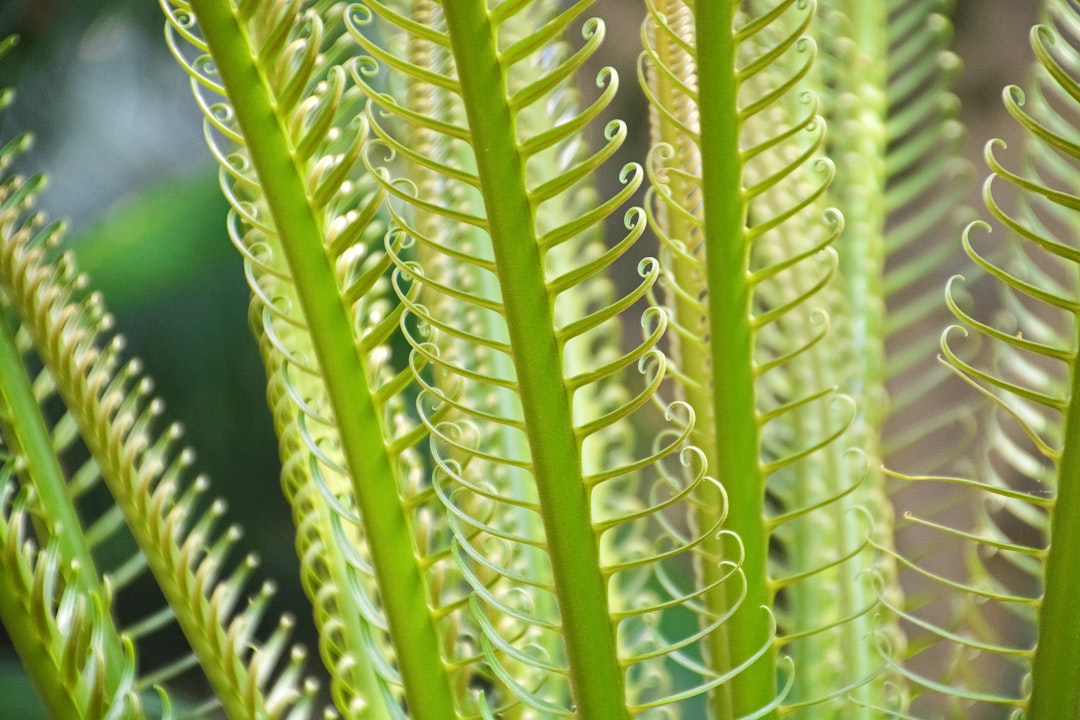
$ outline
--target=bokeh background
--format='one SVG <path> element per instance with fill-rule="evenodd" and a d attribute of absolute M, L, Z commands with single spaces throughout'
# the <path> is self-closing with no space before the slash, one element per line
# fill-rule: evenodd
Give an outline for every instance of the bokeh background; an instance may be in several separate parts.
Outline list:
<path fill-rule="evenodd" d="M 281 578 L 278 610 L 296 609 L 300 638 L 314 648 L 307 606 L 298 588 L 290 518 L 278 487 L 277 451 L 264 397 L 263 370 L 247 326 L 247 292 L 238 258 L 224 232 L 225 203 L 216 189 L 216 169 L 206 151 L 201 119 L 191 97 L 187 78 L 163 43 L 162 18 L 156 3 L 138 0 L 0 0 L 0 37 L 17 32 L 23 41 L 0 65 L 0 85 L 17 88 L 17 104 L 0 119 L 0 142 L 28 129 L 38 138 L 34 150 L 21 162 L 24 172 L 47 172 L 51 181 L 40 202 L 50 216 L 71 222 L 70 240 L 96 287 L 102 289 L 133 354 L 141 357 L 168 404 L 168 414 L 185 424 L 188 442 L 199 451 L 199 469 L 213 477 L 215 490 L 229 499 L 232 519 L 246 527 L 247 547 L 258 547 L 265 575 Z M 1003 84 L 1023 81 L 1028 61 L 1027 30 L 1036 19 L 1038 0 L 962 0 L 956 3 L 954 47 L 966 65 L 957 88 L 969 132 L 968 153 L 981 169 L 980 152 L 988 138 L 1012 132 L 999 100 Z M 595 11 L 609 23 L 605 60 L 619 68 L 624 87 L 615 113 L 627 120 L 640 140 L 648 130 L 635 80 L 641 9 L 633 0 L 600 0 Z M 41 716 L 12 655 L 0 644 L 0 717 L 22 720 Z M 163 645 L 160 658 L 146 658 L 151 666 L 177 652 Z M 137 616 L 144 608 L 120 606 L 120 611 Z M 626 159 L 641 159 L 640 151 L 629 148 Z"/>

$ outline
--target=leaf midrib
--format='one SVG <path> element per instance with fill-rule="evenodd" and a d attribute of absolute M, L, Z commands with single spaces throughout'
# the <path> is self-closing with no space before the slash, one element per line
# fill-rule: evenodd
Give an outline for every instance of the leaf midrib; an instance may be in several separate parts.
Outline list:
<path fill-rule="evenodd" d="M 708 469 L 724 483 L 729 504 L 726 528 L 742 538 L 745 551 L 742 568 L 746 578 L 746 598 L 724 629 L 730 639 L 731 662 L 738 663 L 752 656 L 770 640 L 767 612 L 772 594 L 767 580 L 768 534 L 764 519 L 764 479 L 760 465 L 753 363 L 754 334 L 751 323 L 751 295 L 747 230 L 747 202 L 742 187 L 743 162 L 739 142 L 742 127 L 737 100 L 739 87 L 736 64 L 735 6 L 727 2 L 702 2 L 694 8 L 696 28 L 714 28 L 707 45 L 697 44 L 698 95 L 702 176 L 703 231 L 708 244 L 706 254 L 711 371 L 709 379 L 713 392 L 713 442 L 707 456 L 724 464 Z M 743 672 L 733 678 L 726 693 L 730 706 L 722 706 L 723 696 L 713 697 L 716 717 L 742 717 L 770 704 L 776 695 L 775 650 L 770 650 Z"/>
<path fill-rule="evenodd" d="M 67 480 L 52 444 L 52 439 L 36 399 L 12 330 L 6 319 L 0 316 L 0 391 L 14 438 L 18 444 L 7 443 L 18 450 L 36 494 L 36 500 L 44 509 L 43 516 L 49 519 L 48 532 L 56 534 L 50 539 L 56 541 L 63 563 L 78 563 L 80 571 L 65 574 L 64 581 L 76 583 L 84 595 L 101 599 L 108 597 L 100 582 L 97 567 L 67 487 Z M 120 685 L 124 668 L 122 640 L 110 613 L 101 611 L 97 616 L 100 647 L 104 655 L 106 697 L 111 697 Z M 31 676 L 47 707 L 60 717 L 75 711 L 75 704 L 66 694 L 62 679 L 48 671 L 58 669 L 52 662 L 27 663 Z M 12 621 L 7 629 L 20 656 L 32 658 L 56 648 L 43 648 L 32 623 L 15 621 L 13 604 L 4 603 L 3 618 Z M 42 562 L 46 551 L 41 549 L 37 561 Z"/>
<path fill-rule="evenodd" d="M 1075 356 L 1071 363 L 1071 399 L 1064 425 L 1064 444 L 1057 475 L 1057 494 L 1051 514 L 1049 547 L 1044 568 L 1045 587 L 1038 623 L 1038 639 L 1032 664 L 1031 680 L 1032 686 L 1027 716 L 1032 720 L 1049 720 L 1055 718 L 1080 718 L 1080 623 L 1076 622 L 1075 602 L 1080 595 L 1080 509 L 1080 374 Z"/>
<path fill-rule="evenodd" d="M 482 0 L 463 0 L 443 5 L 473 143 L 505 311 L 544 526 L 565 643 L 570 678 L 578 717 L 608 720 L 627 716 L 623 683 L 607 601 L 606 580 L 600 570 L 598 544 L 592 529 L 589 492 L 583 481 L 579 443 L 574 432 L 569 396 L 564 385 L 560 346 L 555 334 L 552 303 L 545 282 L 543 258 L 538 245 L 534 209 L 528 195 L 523 162 L 516 144 L 516 123 L 507 101 L 505 76 L 495 45 L 495 33 Z"/>
<path fill-rule="evenodd" d="M 304 313 L 335 416 L 356 499 L 371 550 L 371 559 L 410 713 L 415 718 L 453 718 L 455 702 L 447 670 L 442 661 L 441 643 L 429 607 L 426 584 L 417 558 L 409 522 L 398 496 L 393 464 L 387 453 L 379 420 L 370 393 L 364 368 L 356 352 L 351 323 L 339 296 L 334 273 L 323 247 L 320 224 L 307 196 L 303 175 L 293 156 L 283 120 L 257 65 L 246 32 L 234 15 L 229 3 L 218 0 L 192 0 L 191 4 L 231 102 L 273 217 Z"/>

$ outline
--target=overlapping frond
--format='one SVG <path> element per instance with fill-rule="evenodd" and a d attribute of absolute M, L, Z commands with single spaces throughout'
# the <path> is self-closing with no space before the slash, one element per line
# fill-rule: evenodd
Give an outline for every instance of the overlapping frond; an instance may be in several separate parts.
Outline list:
<path fill-rule="evenodd" d="M 605 26 L 595 19 L 583 22 L 580 46 L 568 34 L 590 3 L 507 2 L 365 3 L 353 7 L 354 36 L 369 57 L 359 59 L 353 73 L 368 95 L 373 140 L 363 158 L 388 195 L 392 225 L 387 246 L 395 265 L 395 286 L 408 311 L 403 323 L 423 390 L 416 403 L 431 438 L 434 488 L 445 508 L 454 556 L 472 587 L 471 609 L 492 688 L 481 697 L 485 717 L 506 713 L 609 718 L 661 714 L 730 679 L 704 666 L 700 645 L 728 619 L 704 606 L 701 591 L 683 587 L 679 566 L 713 535 L 728 543 L 729 556 L 715 582 L 739 597 L 738 541 L 721 531 L 722 496 L 711 491 L 701 456 L 685 446 L 693 422 L 684 406 L 669 408 L 678 420 L 646 454 L 635 451 L 627 422 L 652 400 L 667 371 L 656 346 L 666 326 L 661 313 L 644 314 L 645 340 L 625 352 L 614 343 L 622 320 L 646 294 L 660 272 L 654 262 L 644 261 L 634 286 L 616 291 L 603 272 L 635 243 L 645 226 L 641 210 L 623 211 L 623 231 L 613 243 L 602 244 L 597 234 L 604 221 L 620 212 L 641 181 L 641 169 L 630 165 L 620 174 L 621 187 L 610 198 L 594 200 L 593 178 L 624 139 L 622 123 L 607 123 L 598 150 L 588 150 L 584 132 L 598 124 L 618 85 L 612 70 L 600 72 L 596 99 L 582 104 L 575 86 L 580 66 L 599 46 Z M 707 496 L 718 502 L 713 522 L 688 531 L 684 519 L 688 505 Z M 631 392 L 620 379 L 639 367 L 645 385 Z"/>
<path fill-rule="evenodd" d="M 956 118 L 958 103 L 950 89 L 960 61 L 947 50 L 952 30 L 946 15 L 952 3 L 899 0 L 873 3 L 841 2 L 826 17 L 826 83 L 838 90 L 830 118 L 833 157 L 839 163 L 838 204 L 845 209 L 847 225 L 841 253 L 846 295 L 852 308 L 855 367 L 853 387 L 864 418 L 857 428 L 857 442 L 877 464 L 930 472 L 956 471 L 955 462 L 971 450 L 977 401 L 945 402 L 959 384 L 939 361 L 935 329 L 949 321 L 940 289 L 946 277 L 960 267 L 961 249 L 952 241 L 970 214 L 963 200 L 971 188 L 969 164 L 960 156 L 964 133 Z M 932 591 L 918 574 L 890 560 L 893 543 L 927 561 L 933 554 L 946 562 L 954 548 L 940 543 L 926 543 L 918 525 L 899 522 L 899 531 L 891 537 L 893 506 L 902 513 L 916 507 L 927 519 L 947 517 L 961 497 L 938 492 L 929 499 L 916 486 L 890 481 L 892 507 L 883 500 L 884 478 L 875 469 L 873 478 L 878 497 L 867 502 L 879 528 L 874 540 L 886 554 L 878 569 L 887 603 L 926 613 L 955 612 L 947 594 Z M 927 646 L 934 643 L 917 625 L 909 625 L 906 651 L 893 628 L 879 628 L 881 647 L 892 659 L 906 653 L 916 664 L 928 662 Z M 895 709 L 905 707 L 906 694 L 897 691 L 889 700 Z M 964 659 L 955 656 L 944 662 L 958 668 Z M 908 596 L 901 601 L 896 580 Z"/>
<path fill-rule="evenodd" d="M 1032 30 L 1032 45 L 1038 61 L 1026 92 L 1009 87 L 1004 103 L 1023 131 L 1023 148 L 1016 161 L 999 140 L 989 143 L 985 156 L 991 172 L 983 195 L 994 225 L 974 224 L 964 233 L 963 246 L 974 265 L 998 281 L 1003 310 L 993 316 L 961 294 L 962 278 L 950 281 L 947 302 L 963 326 L 947 330 L 941 348 L 954 369 L 993 403 L 994 415 L 982 430 L 988 446 L 970 481 L 953 477 L 921 477 L 916 480 L 961 488 L 970 513 L 955 513 L 941 520 L 917 514 L 909 519 L 922 533 L 952 547 L 961 547 L 965 563 L 962 573 L 940 567 L 931 559 L 902 560 L 944 593 L 955 596 L 954 615 L 942 617 L 916 609 L 903 615 L 963 661 L 935 675 L 932 668 L 905 667 L 903 673 L 929 696 L 943 696 L 951 712 L 968 717 L 983 703 L 1014 710 L 1012 717 L 1058 717 L 1075 713 L 1079 699 L 1075 678 L 1054 674 L 1077 645 L 1076 627 L 1067 610 L 1076 592 L 1075 552 L 1069 540 L 1076 509 L 1078 453 L 1075 397 L 1078 299 L 1077 270 L 1075 180 L 1080 159 L 1080 84 L 1080 15 L 1073 3 L 1050 3 L 1043 24 Z M 940 706 L 928 704 L 924 711 L 940 717 Z"/>
<path fill-rule="evenodd" d="M 874 542 L 886 554 L 879 561 L 880 587 L 890 603 L 930 609 L 944 597 L 929 593 L 916 574 L 900 569 L 901 585 L 912 593 L 902 602 L 897 589 L 897 569 L 890 557 L 894 541 L 910 552 L 947 557 L 950 547 L 923 544 L 917 527 L 908 525 L 893 539 L 892 507 L 926 509 L 933 518 L 950 511 L 950 500 L 939 495 L 927 502 L 916 488 L 895 481 L 888 501 L 880 465 L 921 468 L 924 472 L 940 472 L 971 448 L 975 403 L 959 402 L 945 410 L 951 373 L 937 361 L 938 349 L 933 330 L 948 321 L 939 290 L 946 277 L 960 267 L 960 251 L 948 238 L 958 233 L 967 215 L 963 199 L 969 189 L 967 162 L 960 157 L 963 132 L 955 117 L 958 105 L 950 86 L 960 63 L 946 48 L 951 34 L 947 2 L 823 0 L 819 33 L 822 40 L 822 79 L 830 91 L 828 153 L 838 164 L 837 181 L 830 190 L 830 200 L 845 211 L 845 230 L 838 248 L 841 259 L 841 284 L 849 310 L 839 328 L 846 339 L 848 375 L 843 384 L 859 406 L 852 437 L 870 460 L 871 468 L 862 501 L 875 520 Z M 877 630 L 881 647 L 891 658 L 904 653 L 896 627 L 883 623 Z M 911 654 L 924 652 L 925 634 L 912 626 Z M 889 699 L 895 708 L 904 707 L 904 693 L 895 691 Z M 927 417 L 929 404 L 942 410 Z"/>
<path fill-rule="evenodd" d="M 344 31 L 345 5 L 338 3 L 191 3 L 198 25 L 183 2 L 168 5 L 171 45 L 192 77 L 195 94 L 206 113 L 208 141 L 222 165 L 222 185 L 231 204 L 230 235 L 243 256 L 252 294 L 251 319 L 269 375 L 268 395 L 281 443 L 284 489 L 294 511 L 304 586 L 312 600 L 337 710 L 349 717 L 404 717 L 406 705 L 411 717 L 477 716 L 469 692 L 479 654 L 462 631 L 466 587 L 452 566 L 445 527 L 439 522 L 427 464 L 415 447 L 428 436 L 411 406 L 418 391 L 401 340 L 402 305 L 390 289 L 391 260 L 382 241 L 381 190 L 365 176 L 359 158 L 366 127 L 362 114 L 363 101 L 342 64 L 356 49 Z"/>
<path fill-rule="evenodd" d="M 829 333 L 830 317 L 844 319 L 844 304 L 835 285 L 836 254 L 830 247 L 840 231 L 841 219 L 822 202 L 832 177 L 832 165 L 821 157 L 825 137 L 816 97 L 808 91 L 816 47 L 805 35 L 815 12 L 811 2 L 737 2 L 730 11 L 675 1 L 647 3 L 642 81 L 652 106 L 654 151 L 649 164 L 651 184 L 648 211 L 661 244 L 665 298 L 674 328 L 673 353 L 680 392 L 700 415 L 694 435 L 732 499 L 730 528 L 761 543 L 747 550 L 748 607 L 772 607 L 780 631 L 774 645 L 795 662 L 783 702 L 789 711 L 824 717 L 877 674 L 880 665 L 870 640 L 876 601 L 870 585 L 873 554 L 867 541 L 870 523 L 860 510 L 867 464 L 847 451 L 845 436 L 855 412 L 851 400 L 835 391 L 847 378 L 835 359 L 844 353 L 843 334 Z M 773 703 L 776 689 L 768 692 L 778 653 L 735 688 L 735 716 Z M 737 658 L 766 639 L 762 622 L 749 616 L 740 622 L 744 636 L 729 639 Z M 711 557 L 702 566 L 705 577 L 721 557 Z M 723 697 L 716 698 L 717 717 L 726 717 Z"/>
<path fill-rule="evenodd" d="M 38 619 L 44 654 L 55 650 L 55 631 L 63 625 L 73 634 L 61 670 L 69 674 L 79 667 L 87 672 L 86 685 L 100 712 L 119 717 L 139 704 L 132 693 L 169 680 L 193 665 L 199 664 L 216 697 L 207 708 L 221 704 L 232 717 L 306 717 L 315 688 L 300 677 L 303 653 L 299 648 L 284 660 L 291 621 L 286 617 L 265 645 L 254 638 L 273 589 L 267 584 L 243 607 L 245 588 L 257 561 L 249 556 L 232 566 L 227 556 L 240 536 L 238 528 L 217 529 L 225 506 L 220 502 L 205 503 L 206 478 L 189 476 L 194 454 L 176 446 L 182 433 L 178 425 L 157 428 L 163 407 L 137 362 L 123 359 L 123 338 L 108 336 L 112 322 L 98 295 L 84 293 L 86 278 L 77 273 L 71 256 L 53 251 L 63 228 L 48 224 L 31 207 L 43 180 L 12 177 L 0 187 L 0 285 L 5 315 L 0 343 L 5 360 L 2 425 L 21 486 L 16 515 L 31 514 L 40 554 L 21 541 L 27 523 L 18 518 L 11 533 L 11 571 L 25 574 L 10 581 L 16 594 L 27 572 L 50 587 L 34 589 L 43 616 Z M 145 567 L 150 569 L 169 607 L 118 635 L 108 616 L 113 593 L 121 591 Z M 134 641 L 174 620 L 191 644 L 193 654 L 159 669 L 143 669 L 135 676 Z M 84 528 L 77 514 L 57 511 L 65 501 L 70 505 L 101 483 L 116 505 Z M 128 561 L 100 572 L 91 553 L 128 532 L 138 548 Z M 59 400 L 65 411 L 53 422 L 44 408 Z M 58 462 L 61 457 L 76 463 L 68 476 Z M 5 168 L 18 141 L 8 146 L 2 159 Z M 60 607 L 63 611 L 51 626 L 46 617 Z M 72 538 L 87 551 L 72 554 Z"/>
<path fill-rule="evenodd" d="M 946 415 L 935 424 L 904 422 L 927 395 L 941 386 L 944 368 L 917 338 L 932 334 L 915 332 L 941 313 L 940 288 L 955 260 L 956 245 L 946 240 L 967 222 L 972 211 L 963 200 L 970 187 L 971 168 L 960 155 L 964 132 L 957 119 L 958 102 L 950 89 L 959 69 L 959 60 L 947 49 L 952 29 L 946 16 L 950 3 L 893 2 L 889 3 L 889 17 L 887 154 L 884 167 L 888 183 L 883 197 L 888 224 L 885 237 L 887 254 L 884 293 L 888 310 L 884 332 L 889 344 L 885 373 L 890 384 L 889 407 L 893 425 L 900 428 L 916 427 L 923 437 L 936 433 L 951 420 Z M 893 432 L 886 433 L 884 454 L 895 455 L 911 445 L 926 449 L 928 443 Z M 950 443 L 944 458 L 921 458 L 940 466 L 947 462 L 949 453 L 958 454 L 964 443 Z"/>

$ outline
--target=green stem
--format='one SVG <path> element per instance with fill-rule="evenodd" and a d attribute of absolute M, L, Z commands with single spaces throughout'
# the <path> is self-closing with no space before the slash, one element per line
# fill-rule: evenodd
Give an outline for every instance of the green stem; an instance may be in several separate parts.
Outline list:
<path fill-rule="evenodd" d="M 304 175 L 295 158 L 275 102 L 257 64 L 246 31 L 234 15 L 231 3 L 220 0 L 192 0 L 192 5 L 246 141 L 289 266 L 328 391 L 366 537 L 371 549 L 371 561 L 411 716 L 415 718 L 453 718 L 455 704 L 448 673 L 442 661 L 440 640 L 430 609 L 425 579 L 415 552 L 411 524 L 398 496 L 394 465 L 385 448 L 380 419 L 372 400 L 363 365 L 356 352 L 352 326 L 337 290 L 336 280 L 322 243 L 323 231 L 307 196 Z"/>
<path fill-rule="evenodd" d="M 700 346 L 684 342 L 675 334 L 669 352 L 680 369 L 691 381 L 681 387 L 683 398 L 696 412 L 692 441 L 704 451 L 708 468 L 715 474 L 722 465 L 715 442 L 716 428 L 711 408 L 713 379 L 709 353 L 698 351 Z M 697 127 L 696 118 L 688 112 L 676 115 L 677 123 L 666 112 L 684 108 L 696 110 L 696 106 L 686 101 L 684 91 L 663 72 L 656 71 L 649 79 L 662 112 L 654 109 L 653 126 L 659 141 L 673 148 L 676 160 L 685 168 L 700 166 L 700 153 L 697 144 L 683 132 L 682 126 Z M 662 258 L 674 276 L 676 286 L 687 289 L 686 293 L 673 293 L 670 302 L 676 322 L 683 327 L 694 328 L 701 310 L 697 294 L 707 288 L 695 263 L 676 253 Z M 733 600 L 727 585 L 719 585 L 725 572 L 719 548 L 714 545 L 703 548 L 698 564 L 701 584 L 706 587 L 718 586 L 706 594 L 704 600 L 708 613 L 701 621 L 704 625 L 726 614 Z M 697 220 L 678 212 L 668 212 L 662 203 L 657 203 L 657 220 L 669 237 L 681 240 L 694 252 L 701 231 Z M 720 492 L 709 484 L 702 491 L 701 501 L 695 504 L 694 517 L 698 529 L 715 527 L 724 510 Z M 704 644 L 710 666 L 719 669 L 732 667 L 727 626 L 709 635 Z M 685 49 L 665 32 L 656 32 L 655 51 L 662 66 L 673 68 L 683 65 Z M 684 207 L 690 207 L 700 184 L 679 174 L 672 174 L 666 179 L 672 196 Z M 687 26 L 674 22 L 673 14 L 686 8 L 678 0 L 657 6 L 673 27 L 685 28 L 681 40 L 689 44 L 695 41 Z M 731 708 L 731 688 L 725 683 L 714 690 L 712 702 L 715 708 Z"/>
<path fill-rule="evenodd" d="M 836 503 L 831 510 L 839 548 L 849 548 L 859 543 L 863 530 L 855 508 L 862 505 L 878 519 L 891 514 L 880 469 L 880 440 L 885 418 L 885 231 L 886 213 L 885 202 L 887 130 L 888 7 L 878 0 L 849 0 L 843 5 L 852 26 L 854 61 L 840 69 L 838 80 L 851 98 L 851 113 L 831 128 L 836 157 L 841 166 L 831 191 L 845 215 L 845 229 L 837 243 L 840 259 L 840 277 L 846 294 L 853 366 L 843 389 L 855 398 L 857 409 L 849 437 L 869 457 L 870 475 L 859 490 Z M 845 656 L 845 679 L 869 677 L 876 671 L 874 654 L 867 639 L 873 635 L 874 617 L 865 614 L 846 625 L 841 641 Z M 861 609 L 871 600 L 871 592 L 862 578 L 864 568 L 856 558 L 840 566 L 839 612 L 846 615 Z M 843 450 L 835 445 L 828 452 L 829 478 L 835 478 L 834 489 L 850 480 L 851 471 L 841 454 Z M 869 683 L 852 692 L 865 706 L 878 701 L 876 683 Z M 850 718 L 869 718 L 872 712 L 865 707 L 852 708 Z M 829 365 L 815 350 L 814 361 L 819 364 L 819 376 Z M 826 381 L 845 383 L 845 378 L 836 374 Z M 879 542 L 889 542 L 877 532 Z M 871 562 L 863 553 L 862 564 Z"/>
<path fill-rule="evenodd" d="M 737 104 L 738 82 L 735 74 L 737 42 L 734 33 L 734 2 L 697 2 L 695 8 L 695 28 L 709 28 L 708 42 L 697 42 L 697 59 L 702 169 L 702 200 L 708 244 L 706 255 L 715 442 L 710 457 L 722 459 L 723 465 L 709 469 L 726 487 L 730 508 L 726 526 L 744 541 L 745 556 L 742 569 L 746 579 L 746 598 L 727 626 L 732 664 L 743 662 L 770 642 L 768 611 L 771 596 L 767 576 L 768 532 L 763 519 L 764 481 L 759 464 L 759 443 L 752 358 L 754 341 L 751 325 L 751 289 L 749 283 L 749 243 L 746 237 L 747 203 L 742 190 L 741 127 Z M 716 718 L 740 717 L 756 710 L 774 700 L 776 652 L 772 649 L 731 681 L 727 698 L 719 694 L 713 698 Z"/>
<path fill-rule="evenodd" d="M 574 431 L 569 398 L 561 381 L 563 374 L 560 346 L 554 333 L 552 302 L 546 287 L 543 258 L 535 242 L 534 211 L 526 190 L 523 162 L 516 147 L 515 119 L 506 101 L 506 81 L 498 57 L 494 35 L 483 0 L 461 0 L 443 5 L 475 152 L 522 401 L 522 405 L 565 641 L 569 672 L 578 717 L 608 720 L 627 717 L 622 676 L 608 609 L 606 581 L 600 572 L 599 547 L 591 526 L 590 498 L 582 480 L 580 448 Z"/>
<path fill-rule="evenodd" d="M 1065 421 L 1065 442 L 1057 473 L 1057 496 L 1051 513 L 1050 530 L 1051 539 L 1044 570 L 1045 585 L 1038 625 L 1038 639 L 1030 677 L 1032 684 L 1028 710 L 1025 716 L 1029 720 L 1077 720 L 1080 716 L 1080 625 L 1076 618 L 1076 600 L 1080 595 L 1080 500 L 1080 374 L 1074 366 L 1072 374 L 1071 400 Z"/>
<path fill-rule="evenodd" d="M 101 584 L 96 565 L 68 490 L 67 481 L 52 444 L 52 439 L 36 399 L 12 330 L 5 318 L 0 313 L 0 394 L 4 406 L 9 444 L 25 465 L 24 473 L 32 483 L 41 514 L 48 522 L 47 532 L 53 532 L 64 564 L 78 563 L 79 571 L 67 577 L 79 585 L 89 604 L 94 596 L 104 603 L 107 594 Z M 122 640 L 106 607 L 99 617 L 106 676 L 105 685 L 107 698 L 119 687 L 124 669 Z M 29 659 L 41 652 L 40 640 L 21 614 L 8 615 L 9 603 L 4 603 L 2 618 L 20 656 Z M 56 708 L 68 708 L 70 702 L 56 694 L 66 692 L 58 688 L 59 678 L 48 677 L 43 671 L 54 665 L 25 663 L 44 700 L 57 717 L 69 717 Z M 39 538 L 43 545 L 47 538 Z"/>
<path fill-rule="evenodd" d="M 877 456 L 877 441 L 884 418 L 883 387 L 885 375 L 884 336 L 885 298 L 884 265 L 885 198 L 886 117 L 888 110 L 886 93 L 888 58 L 887 9 L 884 2 L 873 0 L 851 0 L 844 5 L 853 27 L 854 62 L 842 68 L 840 81 L 854 106 L 849 116 L 842 117 L 837 127 L 831 127 L 835 148 L 834 155 L 841 166 L 831 191 L 845 214 L 845 230 L 837 245 L 840 256 L 840 273 L 852 312 L 849 319 L 853 356 L 858 368 L 848 389 L 860 402 L 854 430 L 861 446 Z"/>

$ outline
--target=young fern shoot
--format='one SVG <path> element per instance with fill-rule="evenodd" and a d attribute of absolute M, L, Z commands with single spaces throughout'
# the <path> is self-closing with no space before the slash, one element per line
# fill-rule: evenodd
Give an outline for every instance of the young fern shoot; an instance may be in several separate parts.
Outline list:
<path fill-rule="evenodd" d="M 729 680 L 698 662 L 695 648 L 727 619 L 707 615 L 704 627 L 660 632 L 661 619 L 676 608 L 700 612 L 696 590 L 681 588 L 676 564 L 694 555 L 706 539 L 721 532 L 722 513 L 688 536 L 682 520 L 695 499 L 713 496 L 700 456 L 685 445 L 691 422 L 683 407 L 670 408 L 680 419 L 645 456 L 636 456 L 627 436 L 627 420 L 649 403 L 665 376 L 665 361 L 655 348 L 663 331 L 663 316 L 650 310 L 644 315 L 645 341 L 622 353 L 613 344 L 622 316 L 644 297 L 660 272 L 653 261 L 642 262 L 640 283 L 622 295 L 614 294 L 603 272 L 632 246 L 645 227 L 641 210 L 624 211 L 625 234 L 608 248 L 595 242 L 598 225 L 622 208 L 641 181 L 641 169 L 631 165 L 622 172 L 623 187 L 611 197 L 585 207 L 592 175 L 620 145 L 626 129 L 617 121 L 605 126 L 601 150 L 586 152 L 583 133 L 600 119 L 618 84 L 613 70 L 601 71 L 598 99 L 584 108 L 576 105 L 576 73 L 604 38 L 602 22 L 586 21 L 581 48 L 572 51 L 561 39 L 591 3 L 503 3 L 491 7 L 474 0 L 450 3 L 361 3 L 354 14 L 355 38 L 371 57 L 356 64 L 355 77 L 368 95 L 373 141 L 364 159 L 388 195 L 394 237 L 407 238 L 391 248 L 413 356 L 431 367 L 416 405 L 432 436 L 433 486 L 443 504 L 455 557 L 470 585 L 480 650 L 496 687 L 481 699 L 481 714 L 532 712 L 548 717 L 622 718 L 653 715 Z M 637 365 L 645 371 L 645 388 L 627 395 L 619 378 Z M 728 562 L 715 584 L 738 583 L 737 563 Z M 425 138 L 418 153 L 410 139 Z M 670 674 L 680 664 L 689 673 Z"/>
<path fill-rule="evenodd" d="M 771 650 L 712 699 L 711 716 L 725 718 L 769 713 L 779 705 L 808 717 L 850 717 L 844 707 L 851 692 L 867 702 L 881 690 L 880 663 L 873 641 L 876 598 L 869 581 L 875 560 L 867 539 L 869 524 L 862 510 L 867 464 L 847 451 L 852 402 L 835 391 L 842 379 L 835 334 L 829 334 L 829 313 L 844 312 L 834 281 L 836 254 L 830 247 L 841 230 L 840 216 L 822 204 L 832 177 L 832 164 L 820 157 L 825 135 L 815 96 L 806 92 L 816 50 L 805 34 L 813 22 L 813 4 L 792 2 L 702 3 L 648 1 L 642 79 L 652 110 L 654 147 L 648 166 L 652 182 L 647 207 L 662 248 L 663 287 L 674 330 L 671 355 L 681 395 L 699 412 L 693 436 L 729 494 L 728 527 L 745 540 L 746 600 L 710 651 L 710 661 L 730 669 L 756 655 L 764 642 Z M 710 611 L 721 615 L 732 601 L 715 590 L 707 595 Z M 722 507 L 705 505 L 698 509 L 698 523 L 709 525 Z M 780 627 L 775 641 L 769 641 L 769 613 Z M 722 558 L 718 555 L 702 568 L 707 576 Z M 795 662 L 787 669 L 781 653 Z"/>
<path fill-rule="evenodd" d="M 452 3 L 265 5 L 200 0 L 166 4 L 174 52 L 191 74 L 234 212 L 230 230 L 246 261 L 253 292 L 253 319 L 268 367 L 286 469 L 285 485 L 302 532 L 308 590 L 317 606 L 317 621 L 341 640 L 323 647 L 340 712 L 355 716 L 420 718 L 542 714 L 611 718 L 653 714 L 726 682 L 696 660 L 692 647 L 726 620 L 722 615 L 671 637 L 659 631 L 660 620 L 678 606 L 696 612 L 694 589 L 683 589 L 675 566 L 720 530 L 720 519 L 687 536 L 682 518 L 709 481 L 700 457 L 685 444 L 692 421 L 684 408 L 670 408 L 681 419 L 644 458 L 634 454 L 626 421 L 653 397 L 666 372 L 656 345 L 664 329 L 663 315 L 646 312 L 644 342 L 625 353 L 615 346 L 620 318 L 646 293 L 659 272 L 654 262 L 643 262 L 641 282 L 626 295 L 614 294 L 604 270 L 632 247 L 645 225 L 640 209 L 626 213 L 624 237 L 609 248 L 597 242 L 597 226 L 624 205 L 641 180 L 640 168 L 626 169 L 623 190 L 589 205 L 591 175 L 620 145 L 626 129 L 609 123 L 602 149 L 589 154 L 581 140 L 616 91 L 614 73 L 603 71 L 599 100 L 583 109 L 576 104 L 575 73 L 603 39 L 599 21 L 585 23 L 583 48 L 570 52 L 560 40 L 590 3 L 580 2 L 561 12 L 554 3 Z M 366 56 L 349 65 L 337 31 L 341 17 Z M 372 138 L 361 151 L 365 124 L 349 76 L 367 96 Z M 637 365 L 644 371 L 645 389 L 627 394 L 619 377 Z M 391 222 L 384 244 L 375 205 L 382 193 Z M 728 559 L 715 583 L 737 582 L 737 564 Z M 395 336 L 408 341 L 408 356 L 393 349 Z M 530 70 L 538 64 L 552 70 L 538 79 Z M 362 178 L 360 161 L 381 190 Z"/>

